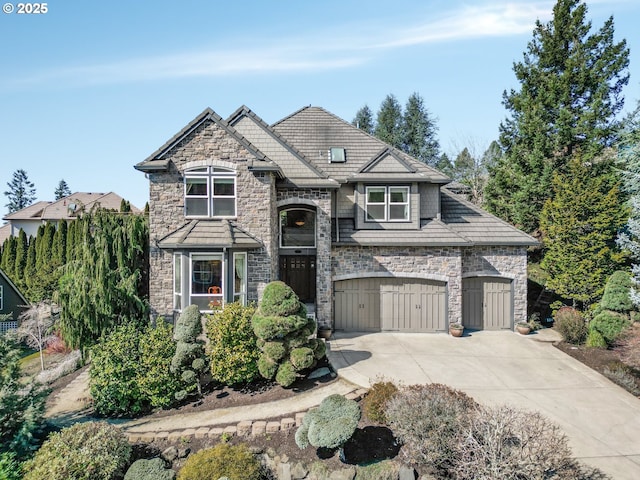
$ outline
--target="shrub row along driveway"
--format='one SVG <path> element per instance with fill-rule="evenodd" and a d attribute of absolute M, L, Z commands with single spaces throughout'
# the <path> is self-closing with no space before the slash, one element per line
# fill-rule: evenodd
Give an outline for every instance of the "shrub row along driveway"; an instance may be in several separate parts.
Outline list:
<path fill-rule="evenodd" d="M 480 331 L 457 338 L 442 334 L 378 333 L 336 333 L 330 340 L 328 353 L 330 361 L 341 377 L 366 388 L 380 376 L 406 384 L 442 383 L 465 392 L 484 405 L 509 405 L 540 412 L 561 427 L 568 437 L 575 457 L 590 465 L 597 467 L 617 480 L 640 479 L 640 400 L 596 372 L 558 350 L 550 342 L 537 340 L 554 340 L 549 331 L 523 336 L 507 331 L 494 332 Z"/>

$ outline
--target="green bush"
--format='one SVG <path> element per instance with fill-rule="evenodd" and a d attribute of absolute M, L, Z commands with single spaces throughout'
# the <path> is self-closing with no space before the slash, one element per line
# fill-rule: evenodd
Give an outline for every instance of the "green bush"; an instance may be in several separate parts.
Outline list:
<path fill-rule="evenodd" d="M 290 357 L 291 363 L 295 369 L 299 371 L 303 369 L 310 368 L 315 362 L 314 352 L 312 348 L 306 347 L 301 347 L 291 350 Z"/>
<path fill-rule="evenodd" d="M 425 385 L 415 385 L 401 388 L 388 402 L 385 412 L 391 429 L 404 446 L 402 452 L 408 462 L 414 463 L 420 468 L 432 473 L 441 473 L 448 470 L 452 465 L 454 447 L 458 432 L 465 427 L 478 407 L 475 401 L 464 393 L 440 384 L 429 384 Z"/>
<path fill-rule="evenodd" d="M 581 313 L 574 308 L 565 306 L 559 309 L 556 313 L 554 319 L 554 327 L 562 336 L 565 341 L 572 344 L 583 344 L 587 336 L 587 325 Z"/>
<path fill-rule="evenodd" d="M 141 370 L 141 362 L 139 350 L 139 341 L 143 333 L 130 322 L 119 326 L 105 339 L 92 349 L 92 362 L 90 372 L 90 390 L 96 412 L 101 415 L 110 416 L 116 416 L 138 414 L 148 409 L 148 400 L 141 392 L 139 380 L 139 374 Z"/>
<path fill-rule="evenodd" d="M 78 423 L 57 433 L 53 433 L 37 452 L 33 459 L 24 464 L 25 480 L 111 480 L 115 478 L 122 478 L 131 453 L 131 448 L 124 434 L 120 428 L 103 422 Z"/>
<path fill-rule="evenodd" d="M 140 369 L 138 377 L 139 388 L 141 393 L 148 401 L 152 408 L 164 408 L 169 406 L 175 401 L 175 392 L 181 388 L 180 382 L 176 374 L 170 371 L 171 360 L 175 354 L 176 344 L 173 340 L 173 327 L 159 317 L 155 327 L 149 326 L 146 330 L 143 337 L 139 343 L 140 358 Z"/>
<path fill-rule="evenodd" d="M 22 468 L 19 462 L 17 461 L 13 452 L 4 452 L 0 454 L 0 480 L 22 480 Z"/>
<path fill-rule="evenodd" d="M 630 290 L 632 286 L 632 279 L 630 273 L 623 271 L 615 271 L 609 278 L 605 287 L 603 296 L 600 302 L 600 307 L 605 310 L 609 310 L 621 313 L 627 313 L 634 309 L 630 294 Z"/>
<path fill-rule="evenodd" d="M 178 474 L 178 480 L 217 480 L 222 477 L 226 477 L 230 479 L 259 480 L 261 476 L 261 464 L 251 453 L 245 445 L 231 445 L 227 443 L 221 443 L 212 448 L 203 450 L 189 456 Z"/>
<path fill-rule="evenodd" d="M 288 387 L 293 384 L 297 377 L 295 368 L 290 361 L 286 361 L 279 364 L 275 379 L 278 384 L 284 387 Z"/>
<path fill-rule="evenodd" d="M 400 467 L 398 463 L 388 460 L 383 460 L 383 461 L 363 466 L 357 465 L 356 468 L 356 476 L 357 480 L 396 480 L 398 479 Z"/>
<path fill-rule="evenodd" d="M 239 303 L 231 303 L 207 316 L 206 331 L 209 342 L 209 349 L 208 354 L 212 376 L 216 381 L 229 385 L 250 382 L 259 376 L 257 362 L 259 354 L 256 344 L 256 338 L 250 321 L 256 309 L 252 306 L 243 306 Z"/>
<path fill-rule="evenodd" d="M 386 381 L 380 381 L 373 384 L 364 399 L 363 404 L 363 409 L 365 414 L 370 420 L 384 424 L 388 423 L 385 411 L 387 403 L 398 391 L 397 387 L 394 383 Z"/>
<path fill-rule="evenodd" d="M 304 417 L 303 422 L 296 432 L 295 441 L 299 448 L 303 449 L 310 445 L 317 447 L 334 448 L 340 447 L 352 436 L 356 429 L 361 416 L 360 407 L 355 401 L 347 399 L 341 395 L 335 394 L 324 399 L 319 406 L 308 411 Z"/>
<path fill-rule="evenodd" d="M 316 338 L 309 341 L 309 343 L 313 351 L 315 359 L 319 360 L 326 356 L 326 345 L 324 341 Z"/>
<path fill-rule="evenodd" d="M 601 334 L 608 345 L 613 344 L 623 331 L 630 326 L 630 321 L 626 315 L 611 311 L 605 310 L 594 317 L 589 324 L 589 330 L 595 330 Z"/>
<path fill-rule="evenodd" d="M 306 308 L 299 301 L 292 289 L 282 282 L 271 282 L 265 288 L 262 300 L 252 319 L 253 331 L 258 338 L 256 345 L 261 351 L 258 367 L 260 374 L 267 379 L 274 379 L 281 385 L 286 387 L 291 385 L 296 379 L 299 372 L 314 365 L 320 354 L 324 354 L 324 347 L 320 347 L 315 339 L 309 339 L 316 327 L 315 320 L 306 318 Z"/>
<path fill-rule="evenodd" d="M 23 385 L 20 380 L 21 375 L 20 364 L 20 351 L 19 346 L 4 335 L 0 335 L 0 453 L 11 452 L 16 454 L 19 459 L 30 454 L 35 448 L 34 436 L 41 428 L 47 392 L 34 383 Z"/>
<path fill-rule="evenodd" d="M 606 349 L 608 345 L 606 341 L 601 333 L 594 329 L 589 329 L 589 331 L 586 342 L 586 346 L 592 348 L 602 348 Z"/>
<path fill-rule="evenodd" d="M 170 366 L 171 373 L 178 375 L 182 380 L 183 388 L 175 393 L 176 400 L 180 401 L 185 399 L 192 392 L 197 391 L 198 396 L 202 396 L 202 376 L 207 368 L 204 344 L 199 338 L 202 331 L 202 324 L 200 312 L 196 305 L 190 305 L 179 315 L 174 331 L 174 338 L 176 342 L 176 350 Z"/>
<path fill-rule="evenodd" d="M 124 476 L 124 480 L 173 480 L 177 477 L 175 471 L 166 468 L 164 460 L 160 458 L 155 458 L 151 459 L 141 459 L 134 462 L 129 468 Z"/>

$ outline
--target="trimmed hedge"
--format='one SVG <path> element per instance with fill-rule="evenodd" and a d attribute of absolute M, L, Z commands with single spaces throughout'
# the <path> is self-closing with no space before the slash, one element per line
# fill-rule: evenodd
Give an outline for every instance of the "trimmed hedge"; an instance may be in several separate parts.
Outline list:
<path fill-rule="evenodd" d="M 230 479 L 255 480 L 261 480 L 261 465 L 244 444 L 232 445 L 225 443 L 221 443 L 212 448 L 203 450 L 189 456 L 178 474 L 178 480 L 204 480 L 213 479 L 217 480 L 224 476 Z"/>
<path fill-rule="evenodd" d="M 303 449 L 310 445 L 317 447 L 332 448 L 340 447 L 352 436 L 356 429 L 361 416 L 360 407 L 355 401 L 347 399 L 341 395 L 335 394 L 324 399 L 319 406 L 308 411 L 304 417 L 303 422 L 296 432 L 295 441 L 299 448 Z"/>

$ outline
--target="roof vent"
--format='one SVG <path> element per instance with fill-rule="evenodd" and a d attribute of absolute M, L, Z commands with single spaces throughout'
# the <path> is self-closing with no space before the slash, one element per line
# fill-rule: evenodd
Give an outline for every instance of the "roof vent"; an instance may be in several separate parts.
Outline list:
<path fill-rule="evenodd" d="M 335 147 L 331 147 L 328 153 L 329 159 L 329 163 L 346 163 L 346 155 L 345 148 Z"/>

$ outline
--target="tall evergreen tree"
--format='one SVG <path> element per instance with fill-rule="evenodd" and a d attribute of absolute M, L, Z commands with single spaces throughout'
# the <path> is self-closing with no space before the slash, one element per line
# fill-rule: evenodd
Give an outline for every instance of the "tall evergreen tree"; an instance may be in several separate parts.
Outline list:
<path fill-rule="evenodd" d="M 454 171 L 453 164 L 447 154 L 443 153 L 439 158 L 435 165 L 435 168 L 444 174 L 452 178 L 454 177 Z"/>
<path fill-rule="evenodd" d="M 403 117 L 401 105 L 393 94 L 389 94 L 383 101 L 377 114 L 376 124 L 374 134 L 377 138 L 399 149 L 402 149 L 404 140 L 403 127 Z"/>
<path fill-rule="evenodd" d="M 64 179 L 61 179 L 56 188 L 54 192 L 55 198 L 55 200 L 58 200 L 68 196 L 71 195 L 71 191 L 68 185 Z"/>
<path fill-rule="evenodd" d="M 16 249 L 16 255 L 12 279 L 19 289 L 23 289 L 25 285 L 24 281 L 25 277 L 25 270 L 27 261 L 28 241 L 25 231 L 20 228 Z"/>
<path fill-rule="evenodd" d="M 52 252 L 52 258 L 56 266 L 63 266 L 66 262 L 66 245 L 67 241 L 68 225 L 66 221 L 63 220 L 58 223 L 53 239 Z"/>
<path fill-rule="evenodd" d="M 546 201 L 540 220 L 544 241 L 545 255 L 540 266 L 550 275 L 546 286 L 562 296 L 589 305 L 602 295 L 607 278 L 624 264 L 625 256 L 615 245 L 616 234 L 628 219 L 628 211 L 624 205 L 618 174 L 613 169 L 613 162 L 608 159 L 598 159 L 594 162 L 584 162 L 578 155 L 569 162 L 566 173 L 555 172 L 552 180 L 553 198 Z"/>
<path fill-rule="evenodd" d="M 15 266 L 16 252 L 17 242 L 17 238 L 13 236 L 9 236 L 5 241 L 3 245 L 2 257 L 1 259 L 0 266 L 5 273 L 11 278 L 13 279 L 14 270 Z"/>
<path fill-rule="evenodd" d="M 25 279 L 26 291 L 24 292 L 27 298 L 31 301 L 36 301 L 33 294 L 33 290 L 39 288 L 38 281 L 36 274 L 37 273 L 36 264 L 36 257 L 37 237 L 29 236 L 29 245 L 27 255 L 27 260 L 25 268 Z"/>
<path fill-rule="evenodd" d="M 373 114 L 371 110 L 368 105 L 365 105 L 357 111 L 355 118 L 351 121 L 353 125 L 371 135 L 373 135 L 374 129 L 374 125 Z"/>
<path fill-rule="evenodd" d="M 22 169 L 18 169 L 13 174 L 12 181 L 7 183 L 9 190 L 5 191 L 4 195 L 8 197 L 9 203 L 5 205 L 8 209 L 9 213 L 12 213 L 22 209 L 32 204 L 36 197 L 35 190 L 33 182 L 29 181 L 26 171 Z"/>
<path fill-rule="evenodd" d="M 77 242 L 75 254 L 66 263 L 57 298 L 61 310 L 59 323 L 64 340 L 71 347 L 85 349 L 95 343 L 104 334 L 110 331 L 117 325 L 130 321 L 140 324 L 146 324 L 148 311 L 148 219 L 142 215 L 124 215 L 99 209 L 78 219 L 76 228 L 82 233 L 83 241 Z"/>
<path fill-rule="evenodd" d="M 640 100 L 635 110 L 625 120 L 621 133 L 618 148 L 618 165 L 623 172 L 623 188 L 629 196 L 630 215 L 625 229 L 619 234 L 618 241 L 619 245 L 629 251 L 633 260 L 632 269 L 634 284 L 631 290 L 631 298 L 635 306 L 640 308 Z"/>
<path fill-rule="evenodd" d="M 489 183 L 486 189 L 486 206 L 496 214 L 530 232 L 537 230 L 542 207 L 551 194 L 551 183 L 554 172 L 565 173 L 568 160 L 578 151 L 585 162 L 593 159 L 614 142 L 617 127 L 616 116 L 623 107 L 622 89 L 628 82 L 629 51 L 624 40 L 618 43 L 614 42 L 614 24 L 611 16 L 597 32 L 591 33 L 592 22 L 586 20 L 587 6 L 579 0 L 558 0 L 553 10 L 553 18 L 547 25 L 538 21 L 522 61 L 514 64 L 514 72 L 521 88 L 503 93 L 503 103 L 511 115 L 500 126 L 500 142 L 506 155 L 491 169 Z"/>
<path fill-rule="evenodd" d="M 440 150 L 439 142 L 437 138 L 437 128 L 436 123 L 427 109 L 421 96 L 416 91 L 408 98 L 403 117 L 403 137 L 402 150 L 417 159 L 429 165 L 434 166 L 438 161 Z"/>

